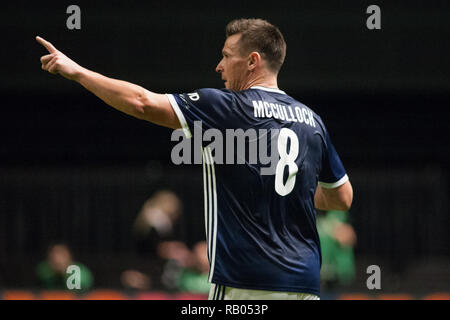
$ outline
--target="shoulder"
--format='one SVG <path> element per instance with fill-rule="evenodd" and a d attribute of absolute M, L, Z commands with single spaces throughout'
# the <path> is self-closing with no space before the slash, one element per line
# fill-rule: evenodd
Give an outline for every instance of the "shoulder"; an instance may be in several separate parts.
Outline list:
<path fill-rule="evenodd" d="M 200 108 L 208 106 L 225 105 L 230 105 L 235 99 L 235 92 L 227 89 L 201 88 L 188 93 L 179 94 L 179 98 L 187 105 L 194 106 Z"/>
<path fill-rule="evenodd" d="M 198 101 L 202 99 L 213 99 L 211 100 L 218 99 L 232 99 L 232 98 L 235 94 L 235 92 L 228 89 L 203 88 L 195 90 L 191 93 L 187 93 L 186 96 L 193 101 Z"/>

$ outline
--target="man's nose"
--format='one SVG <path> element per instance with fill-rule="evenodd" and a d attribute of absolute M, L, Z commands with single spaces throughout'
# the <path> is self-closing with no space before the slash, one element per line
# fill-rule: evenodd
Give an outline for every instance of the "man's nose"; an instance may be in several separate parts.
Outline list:
<path fill-rule="evenodd" d="M 222 61 L 223 60 L 221 60 L 216 67 L 216 69 L 215 69 L 217 73 L 221 73 L 223 70 L 222 63 L 221 65 Z"/>

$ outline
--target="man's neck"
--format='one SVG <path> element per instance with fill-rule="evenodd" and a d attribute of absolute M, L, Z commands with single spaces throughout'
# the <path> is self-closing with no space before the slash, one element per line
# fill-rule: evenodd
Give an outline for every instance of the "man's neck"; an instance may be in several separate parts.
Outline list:
<path fill-rule="evenodd" d="M 255 86 L 278 89 L 277 78 L 277 76 L 272 74 L 261 74 L 261 75 L 250 78 L 243 89 L 244 90 L 248 89 Z"/>

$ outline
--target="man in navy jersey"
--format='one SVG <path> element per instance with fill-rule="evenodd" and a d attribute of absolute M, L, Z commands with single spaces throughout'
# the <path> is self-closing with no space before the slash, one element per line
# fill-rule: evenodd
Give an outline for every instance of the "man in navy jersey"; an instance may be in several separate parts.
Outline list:
<path fill-rule="evenodd" d="M 202 89 L 186 94 L 156 94 L 134 84 L 109 78 L 81 67 L 59 51 L 50 43 L 40 37 L 36 38 L 50 53 L 41 58 L 42 69 L 76 81 L 114 108 L 133 116 L 163 126 L 175 129 L 181 128 L 188 139 L 200 127 L 202 133 L 212 130 L 224 134 L 232 129 L 246 131 L 276 130 L 277 134 L 274 144 L 265 146 L 277 155 L 275 170 L 270 174 L 262 174 L 263 163 L 249 161 L 248 154 L 236 154 L 242 161 L 237 164 L 218 164 L 207 144 L 203 143 L 203 155 L 205 210 L 205 227 L 208 244 L 207 252 L 210 263 L 209 281 L 212 282 L 209 299 L 319 299 L 321 254 L 318 234 L 316 228 L 316 208 L 324 210 L 348 210 L 352 204 L 353 191 L 345 170 L 320 117 L 307 107 L 278 88 L 277 76 L 286 55 L 286 44 L 278 28 L 261 19 L 239 19 L 229 23 L 226 28 L 226 40 L 222 51 L 223 57 L 216 68 L 225 82 L 225 89 Z"/>

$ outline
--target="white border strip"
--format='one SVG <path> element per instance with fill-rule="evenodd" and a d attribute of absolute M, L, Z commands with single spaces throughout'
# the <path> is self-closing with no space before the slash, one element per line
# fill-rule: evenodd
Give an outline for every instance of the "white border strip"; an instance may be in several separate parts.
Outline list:
<path fill-rule="evenodd" d="M 204 149 L 202 149 L 203 167 L 203 175 L 204 197 L 204 214 L 205 232 L 205 236 L 207 244 L 207 253 L 209 263 L 211 260 L 210 256 L 209 243 L 209 230 L 208 226 L 209 214 L 208 207 L 209 209 L 208 202 L 208 187 L 207 182 L 208 184 L 207 175 L 208 177 L 206 165 L 207 167 L 207 161 L 205 157 L 205 153 Z"/>
<path fill-rule="evenodd" d="M 208 281 L 211 282 L 213 277 L 215 264 L 217 233 L 217 200 L 216 181 L 214 163 L 211 150 L 210 148 L 204 148 L 202 153 L 203 161 L 204 186 L 205 224 L 205 229 L 207 245 L 207 252 L 210 265 L 210 269 L 208 277 Z"/>
<path fill-rule="evenodd" d="M 279 93 L 283 94 L 287 94 L 283 91 L 275 88 L 270 88 L 259 86 L 253 86 L 249 88 L 252 89 L 257 89 L 266 91 L 271 92 Z"/>
<path fill-rule="evenodd" d="M 212 189 L 211 174 L 211 168 L 207 150 L 205 148 L 204 151 L 204 158 L 206 163 L 207 173 L 207 185 L 205 186 L 207 191 L 208 197 L 208 202 L 207 200 L 208 205 L 207 216 L 207 235 L 208 253 L 210 265 L 212 264 L 212 251 L 211 247 L 212 243 L 212 207 L 212 194 L 211 187 Z"/>
<path fill-rule="evenodd" d="M 166 94 L 172 107 L 176 114 L 180 122 L 182 128 L 185 135 L 188 139 L 192 137 L 192 135 L 189 128 L 186 120 L 176 100 L 172 94 Z"/>
<path fill-rule="evenodd" d="M 331 189 L 336 188 L 342 185 L 349 180 L 349 179 L 346 173 L 342 178 L 335 182 L 331 183 L 327 183 L 319 181 L 318 184 L 323 188 L 327 189 Z"/>
<path fill-rule="evenodd" d="M 211 264 L 210 268 L 209 283 L 210 281 L 211 283 L 214 272 L 215 262 L 216 251 L 217 229 L 217 222 L 218 218 L 217 211 L 217 202 L 216 181 L 214 163 L 211 150 L 210 148 L 206 148 L 208 154 L 211 167 L 212 179 L 212 187 L 213 195 L 212 193 L 213 201 L 213 231 L 211 239 L 212 241 L 212 247 Z"/>

